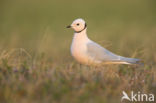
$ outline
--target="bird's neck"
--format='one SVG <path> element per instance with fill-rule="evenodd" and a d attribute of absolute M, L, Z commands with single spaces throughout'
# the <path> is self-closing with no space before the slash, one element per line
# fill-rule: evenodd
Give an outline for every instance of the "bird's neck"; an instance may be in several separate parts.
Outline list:
<path fill-rule="evenodd" d="M 87 28 L 85 29 L 79 33 L 74 32 L 76 33 L 74 33 L 74 38 L 72 39 L 82 40 L 86 40 L 87 39 L 88 40 L 87 32 Z"/>

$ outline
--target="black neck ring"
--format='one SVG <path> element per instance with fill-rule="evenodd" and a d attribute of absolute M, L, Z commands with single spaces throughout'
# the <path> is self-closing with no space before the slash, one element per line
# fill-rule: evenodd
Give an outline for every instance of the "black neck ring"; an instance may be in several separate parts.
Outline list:
<path fill-rule="evenodd" d="M 79 33 L 86 29 L 87 28 L 87 24 L 85 22 L 85 26 L 82 30 L 78 31 L 75 31 L 75 33 Z"/>

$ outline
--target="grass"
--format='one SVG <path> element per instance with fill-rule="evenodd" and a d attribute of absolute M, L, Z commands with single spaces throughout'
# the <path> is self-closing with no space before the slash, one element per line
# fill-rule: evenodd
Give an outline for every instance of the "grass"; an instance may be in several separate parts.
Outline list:
<path fill-rule="evenodd" d="M 8 0 L 4 1 L 0 1 L 0 37 L 0 103 L 76 103 L 120 103 L 123 90 L 129 93 L 133 90 L 134 92 L 152 93 L 156 95 L 156 44 L 155 40 L 156 36 L 156 20 L 155 22 L 156 15 L 155 0 L 144 0 L 130 1 L 126 0 L 114 1 L 81 1 L 83 0 L 75 1 L 70 0 L 68 1 L 52 1 L 50 0 L 42 1 L 29 0 L 25 1 L 15 0 L 13 1 Z M 142 59 L 145 65 L 143 66 L 113 65 L 105 66 L 97 68 L 95 67 L 89 67 L 78 63 L 70 56 L 70 46 L 73 34 L 72 30 L 66 30 L 65 27 L 78 17 L 82 17 L 86 20 L 88 27 L 88 37 L 117 54 L 128 57 L 133 57 Z"/>
<path fill-rule="evenodd" d="M 0 88 L 0 99 L 2 103 L 45 103 L 49 102 L 58 103 L 120 103 L 120 99 L 122 95 L 122 91 L 130 92 L 131 91 L 140 91 L 144 93 L 155 93 L 155 89 L 156 75 L 155 67 L 152 65 L 146 65 L 143 67 L 130 66 L 122 65 L 116 65 L 106 66 L 98 68 L 84 66 L 74 62 L 66 63 L 59 64 L 61 63 L 56 64 L 51 61 L 44 59 L 48 57 L 41 56 L 36 59 L 26 58 L 29 55 L 24 51 L 20 51 L 19 55 L 16 54 L 16 59 L 12 60 L 11 58 L 2 58 L 2 61 L 0 71 L 0 79 L 1 83 Z M 17 52 L 17 51 L 10 55 L 10 56 Z M 22 62 L 19 60 L 24 60 Z M 15 64 L 16 61 L 16 66 Z"/>

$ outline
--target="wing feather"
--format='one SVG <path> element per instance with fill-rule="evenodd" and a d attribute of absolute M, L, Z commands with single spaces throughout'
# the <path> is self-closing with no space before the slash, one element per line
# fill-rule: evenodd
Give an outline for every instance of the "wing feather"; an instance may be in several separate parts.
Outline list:
<path fill-rule="evenodd" d="M 87 44 L 87 54 L 90 56 L 95 60 L 102 61 L 113 61 L 116 60 L 114 61 L 120 60 L 120 56 L 117 55 L 109 51 L 98 44 L 94 42 L 91 42 Z"/>

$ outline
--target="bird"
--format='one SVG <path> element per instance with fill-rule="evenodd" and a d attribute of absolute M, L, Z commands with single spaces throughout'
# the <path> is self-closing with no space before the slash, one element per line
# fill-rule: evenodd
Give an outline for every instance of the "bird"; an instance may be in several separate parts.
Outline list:
<path fill-rule="evenodd" d="M 117 55 L 106 49 L 100 45 L 93 41 L 88 38 L 87 31 L 87 25 L 85 21 L 81 18 L 77 18 L 79 19 L 74 20 L 71 25 L 67 26 L 67 28 L 72 28 L 74 31 L 74 35 L 72 40 L 71 49 L 71 55 L 81 64 L 90 65 L 94 65 L 111 64 L 139 64 L 137 63 L 141 60 L 139 59 L 133 58 L 129 58 Z"/>

